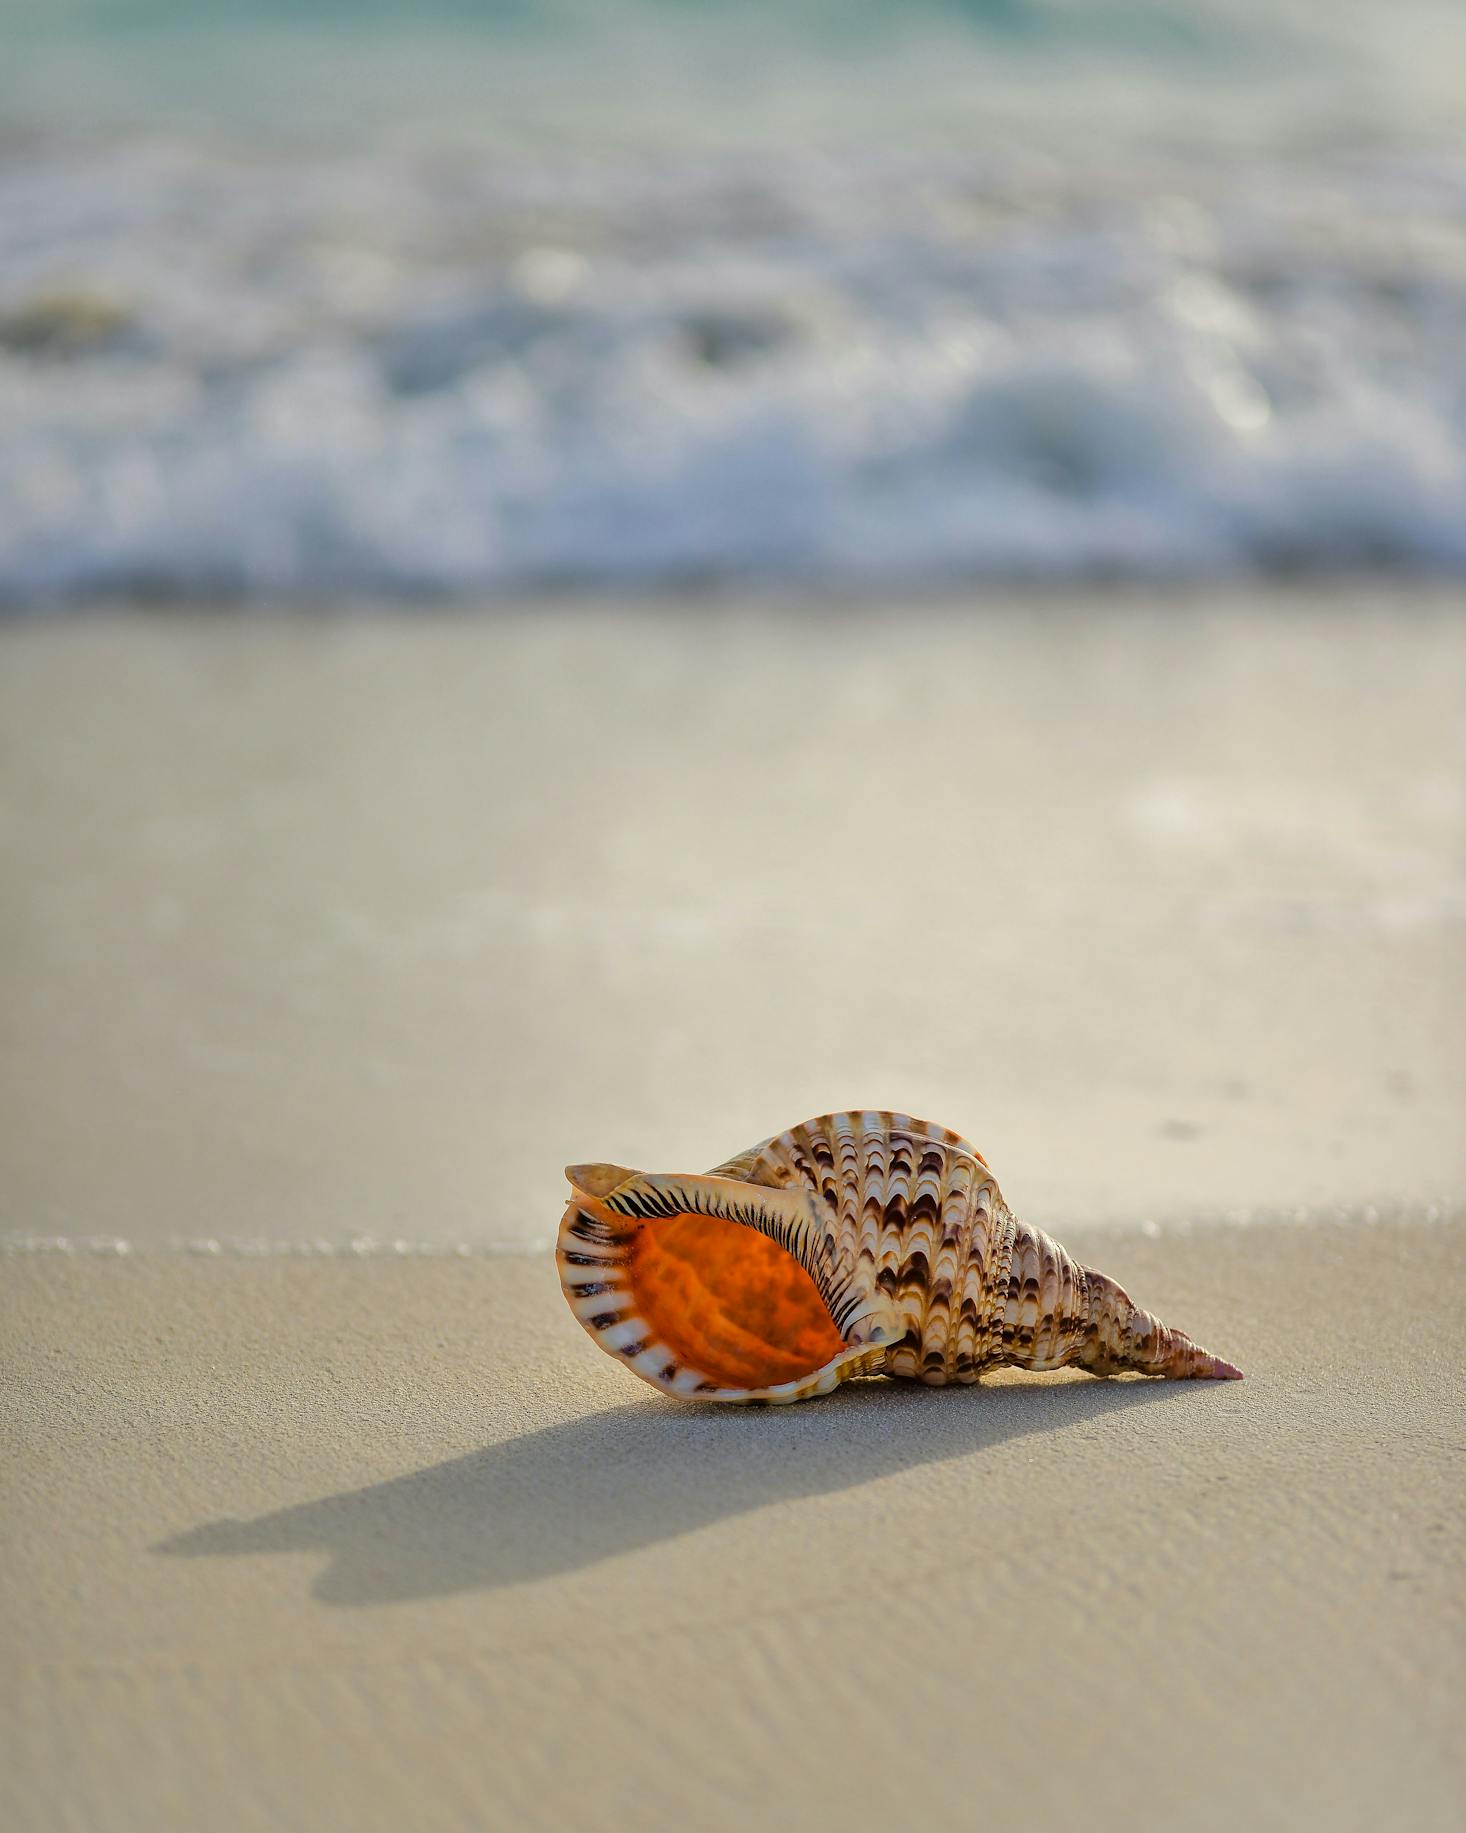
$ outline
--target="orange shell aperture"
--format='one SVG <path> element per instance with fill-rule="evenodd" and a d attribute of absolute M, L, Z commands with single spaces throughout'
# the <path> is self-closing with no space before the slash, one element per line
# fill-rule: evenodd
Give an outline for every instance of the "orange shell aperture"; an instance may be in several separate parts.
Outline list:
<path fill-rule="evenodd" d="M 678 1360 L 727 1388 L 753 1389 L 771 1386 L 810 1374 L 845 1348 L 809 1274 L 781 1246 L 755 1230 L 730 1221 L 682 1214 L 642 1226 L 635 1243 L 629 1270 L 638 1310 Z"/>

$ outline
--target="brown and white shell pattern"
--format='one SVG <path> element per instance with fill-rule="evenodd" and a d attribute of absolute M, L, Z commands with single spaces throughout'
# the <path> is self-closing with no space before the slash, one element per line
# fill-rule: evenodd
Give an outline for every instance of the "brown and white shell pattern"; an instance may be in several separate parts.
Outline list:
<path fill-rule="evenodd" d="M 883 1110 L 824 1115 L 778 1135 L 702 1174 L 650 1174 L 607 1163 L 568 1167 L 572 1197 L 560 1227 L 557 1259 L 564 1293 L 578 1320 L 603 1349 L 651 1384 L 675 1396 L 722 1402 L 793 1401 L 826 1393 L 851 1376 L 883 1374 L 941 1385 L 973 1381 L 1001 1364 L 1042 1371 L 1073 1365 L 1101 1376 L 1129 1371 L 1165 1377 L 1237 1378 L 1240 1372 L 1135 1306 L 1114 1281 L 1075 1262 L 1056 1241 L 1012 1216 L 982 1155 L 952 1130 Z"/>

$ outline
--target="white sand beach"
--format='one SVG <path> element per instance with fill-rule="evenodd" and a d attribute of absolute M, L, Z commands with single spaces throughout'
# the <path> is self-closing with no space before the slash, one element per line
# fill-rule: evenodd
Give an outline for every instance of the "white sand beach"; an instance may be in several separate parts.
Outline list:
<path fill-rule="evenodd" d="M 1 1823 L 8 1829 L 832 1827 L 859 1821 L 1121 1828 L 1455 1828 L 1464 1794 L 1466 1395 L 1466 618 L 1458 592 L 1358 585 L 1085 599 L 1057 593 L 918 607 L 575 603 L 479 617 L 75 616 L 0 629 L 0 1090 L 0 1352 L 5 1398 Z M 963 1130 L 988 1156 L 1012 1206 L 1247 1373 L 1224 1386 L 1005 1375 L 946 1393 L 872 1382 L 784 1413 L 707 1410 L 665 1401 L 598 1354 L 564 1308 L 547 1253 L 571 1159 L 697 1170 L 808 1114 L 852 1103 L 897 1106 Z"/>

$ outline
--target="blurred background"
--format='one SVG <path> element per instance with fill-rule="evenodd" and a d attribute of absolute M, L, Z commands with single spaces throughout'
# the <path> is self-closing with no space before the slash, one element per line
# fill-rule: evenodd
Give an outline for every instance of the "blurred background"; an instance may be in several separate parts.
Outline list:
<path fill-rule="evenodd" d="M 0 600 L 20 607 L 102 593 L 283 597 L 493 595 L 552 587 L 756 580 L 862 588 L 1018 576 L 1054 579 L 1389 566 L 1460 575 L 1466 565 L 1466 12 L 1445 0 L 423 0 L 0 0 Z"/>
<path fill-rule="evenodd" d="M 697 1167 L 824 1108 L 889 1104 L 970 1132 L 1024 1211 L 1105 1221 L 1453 1203 L 1461 1194 L 1466 891 L 1466 12 L 1452 0 L 426 0 L 0 0 L 0 633 L 10 1169 L 3 1225 L 26 1238 L 543 1244 L 567 1159 Z"/>

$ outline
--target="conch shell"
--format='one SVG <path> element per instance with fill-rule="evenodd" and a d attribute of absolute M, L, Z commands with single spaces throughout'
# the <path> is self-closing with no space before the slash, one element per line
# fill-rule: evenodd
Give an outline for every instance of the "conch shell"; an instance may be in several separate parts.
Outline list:
<path fill-rule="evenodd" d="M 1240 1371 L 1136 1307 L 1114 1280 L 1078 1265 L 1058 1243 L 1012 1216 L 981 1154 L 949 1129 L 901 1115 L 874 1111 L 830 1114 L 793 1128 L 701 1175 L 649 1174 L 606 1163 L 567 1167 L 573 1194 L 559 1230 L 557 1257 L 563 1290 L 578 1320 L 600 1346 L 649 1383 L 670 1395 L 716 1402 L 790 1402 L 824 1394 L 854 1376 L 885 1374 L 938 1385 L 975 1382 L 984 1370 L 1005 1364 L 1038 1371 L 1073 1365 L 1101 1376 L 1130 1371 L 1168 1378 L 1240 1378 Z"/>

